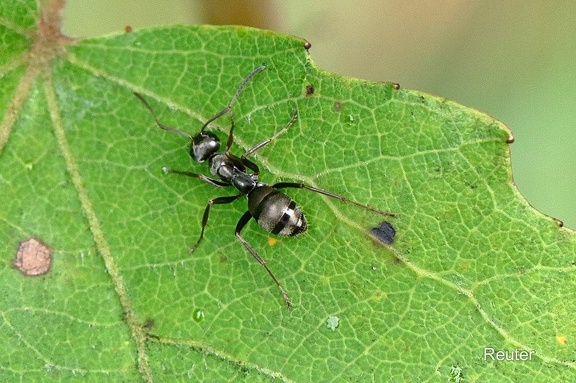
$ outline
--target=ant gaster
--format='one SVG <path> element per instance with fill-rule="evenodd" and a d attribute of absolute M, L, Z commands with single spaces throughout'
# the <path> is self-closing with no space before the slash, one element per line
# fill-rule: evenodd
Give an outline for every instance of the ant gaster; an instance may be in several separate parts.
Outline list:
<path fill-rule="evenodd" d="M 271 142 L 290 128 L 297 119 L 297 110 L 292 111 L 292 117 L 285 127 L 269 138 L 257 144 L 240 157 L 229 152 L 233 142 L 234 119 L 232 109 L 240 94 L 252 78 L 266 68 L 263 64 L 253 70 L 242 82 L 226 107 L 205 122 L 199 132 L 193 136 L 181 130 L 160 123 L 154 110 L 141 94 L 135 93 L 152 115 L 157 126 L 162 129 L 185 136 L 191 140 L 190 155 L 195 161 L 201 163 L 207 160 L 212 174 L 220 179 L 210 178 L 200 174 L 163 168 L 164 172 L 184 175 L 199 179 L 217 187 L 234 186 L 240 194 L 215 198 L 209 201 L 203 214 L 200 237 L 190 249 L 192 253 L 199 245 L 203 238 L 212 205 L 231 203 L 246 195 L 248 201 L 248 210 L 242 216 L 236 225 L 235 236 L 245 248 L 265 269 L 278 287 L 288 308 L 292 310 L 292 305 L 287 293 L 264 260 L 241 235 L 241 231 L 252 217 L 265 231 L 282 236 L 295 236 L 307 230 L 307 221 L 300 207 L 287 195 L 278 189 L 289 188 L 306 189 L 362 208 L 381 215 L 394 217 L 395 214 L 379 210 L 356 202 L 328 191 L 301 183 L 289 182 L 281 182 L 270 186 L 258 181 L 259 167 L 247 158 Z M 204 131 L 211 122 L 228 113 L 232 121 L 225 152 L 219 152 L 221 143 L 215 133 Z"/>

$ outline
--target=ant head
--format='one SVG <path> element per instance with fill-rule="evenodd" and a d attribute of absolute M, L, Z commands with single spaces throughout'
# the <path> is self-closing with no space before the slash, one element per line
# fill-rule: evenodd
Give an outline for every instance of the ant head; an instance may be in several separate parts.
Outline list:
<path fill-rule="evenodd" d="M 214 133 L 201 131 L 192 137 L 192 141 L 190 149 L 190 155 L 193 159 L 199 163 L 201 163 L 207 160 L 219 150 L 221 144 L 219 139 Z"/>

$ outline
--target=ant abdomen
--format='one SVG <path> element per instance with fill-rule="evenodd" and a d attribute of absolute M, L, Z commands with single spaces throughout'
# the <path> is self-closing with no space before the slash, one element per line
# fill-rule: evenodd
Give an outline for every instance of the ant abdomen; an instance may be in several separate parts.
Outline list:
<path fill-rule="evenodd" d="M 282 236 L 295 236 L 307 230 L 307 221 L 301 209 L 289 196 L 278 190 L 266 185 L 262 185 L 252 190 L 248 195 L 248 205 L 249 211 L 252 216 L 263 229 L 274 234 Z"/>

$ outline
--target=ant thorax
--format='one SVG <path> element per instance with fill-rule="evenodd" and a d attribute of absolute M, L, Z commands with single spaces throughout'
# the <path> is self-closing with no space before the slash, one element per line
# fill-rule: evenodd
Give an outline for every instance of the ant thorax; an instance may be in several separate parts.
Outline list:
<path fill-rule="evenodd" d="M 211 174 L 218 177 L 223 181 L 230 182 L 231 179 L 234 173 L 235 166 L 229 159 L 227 153 L 218 153 L 209 158 L 210 170 Z"/>
<path fill-rule="evenodd" d="M 233 176 L 230 181 L 235 188 L 243 194 L 248 195 L 251 191 L 255 189 L 259 183 L 255 182 L 253 175 L 240 170 L 235 168 L 233 174 Z"/>

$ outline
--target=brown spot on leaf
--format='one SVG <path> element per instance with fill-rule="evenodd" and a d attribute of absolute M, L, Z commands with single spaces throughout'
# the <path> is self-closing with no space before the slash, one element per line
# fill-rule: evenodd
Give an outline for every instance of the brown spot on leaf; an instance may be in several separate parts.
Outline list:
<path fill-rule="evenodd" d="M 15 259 L 14 266 L 26 276 L 37 276 L 47 273 L 50 268 L 52 260 L 52 250 L 40 241 L 34 238 L 29 239 L 20 243 Z"/>
<path fill-rule="evenodd" d="M 338 101 L 337 100 L 334 104 L 334 109 L 337 111 L 341 111 L 342 109 L 342 103 Z"/>
<path fill-rule="evenodd" d="M 150 318 L 149 318 L 142 324 L 142 328 L 145 333 L 149 333 L 153 328 L 155 324 L 155 323 L 154 319 Z"/>
<path fill-rule="evenodd" d="M 310 42 L 306 41 L 305 40 L 304 47 L 307 51 L 308 50 L 310 49 L 312 45 L 311 44 Z"/>
<path fill-rule="evenodd" d="M 314 93 L 315 89 L 313 84 L 308 84 L 306 87 L 306 96 L 312 96 Z"/>
<path fill-rule="evenodd" d="M 125 33 L 131 33 L 133 30 L 132 26 L 128 25 L 126 25 L 125 28 Z"/>

